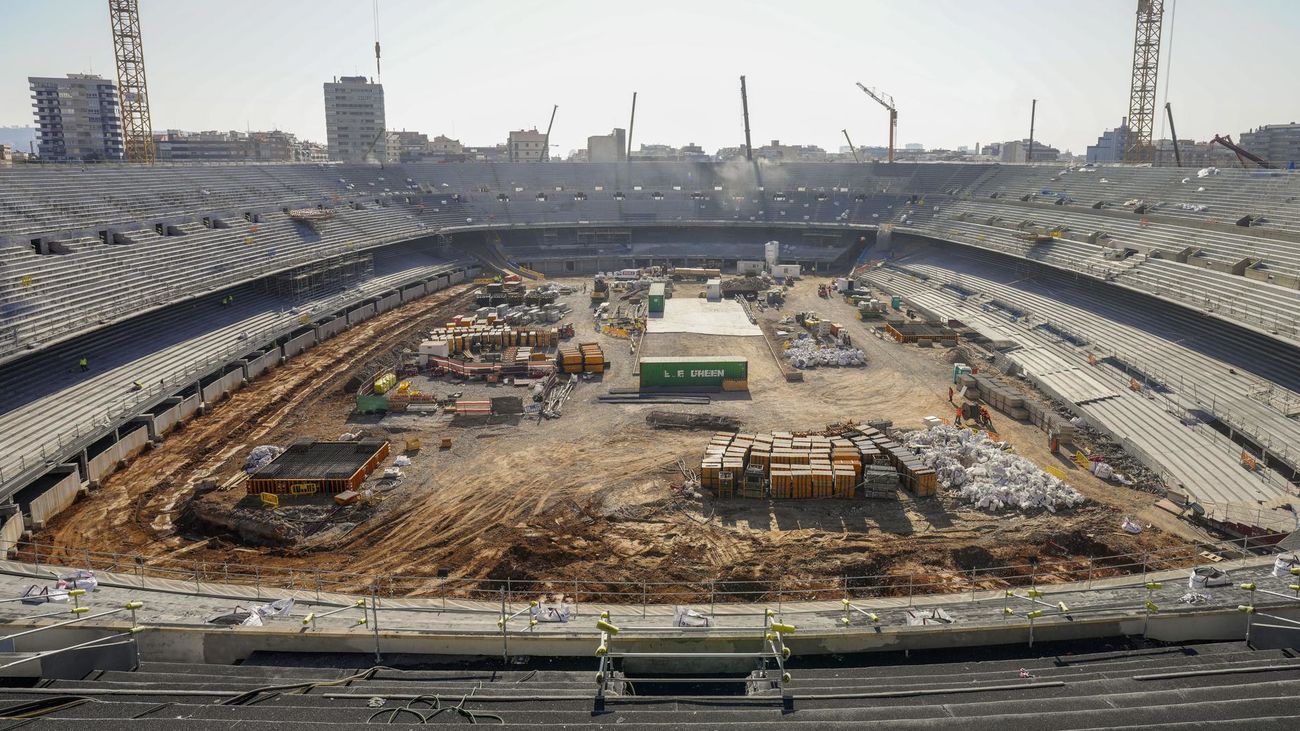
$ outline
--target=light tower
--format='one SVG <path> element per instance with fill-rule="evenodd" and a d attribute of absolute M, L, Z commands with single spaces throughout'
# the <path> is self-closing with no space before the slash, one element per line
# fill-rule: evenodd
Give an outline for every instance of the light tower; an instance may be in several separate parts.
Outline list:
<path fill-rule="evenodd" d="M 1152 133 L 1156 110 L 1157 77 L 1163 14 L 1163 0 L 1138 0 L 1137 7 L 1129 108 L 1129 127 L 1123 157 L 1125 163 L 1150 163 L 1154 161 L 1154 150 Z"/>
<path fill-rule="evenodd" d="M 110 21 L 113 35 L 126 160 L 130 162 L 151 163 L 155 161 L 155 151 L 153 142 L 137 0 L 109 0 Z"/>

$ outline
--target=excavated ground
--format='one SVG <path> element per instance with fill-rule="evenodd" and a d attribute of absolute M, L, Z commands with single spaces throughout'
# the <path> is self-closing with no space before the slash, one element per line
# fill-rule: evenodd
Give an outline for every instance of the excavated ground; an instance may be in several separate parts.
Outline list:
<path fill-rule="evenodd" d="M 721 592 L 743 592 L 840 586 L 840 577 L 907 571 L 923 577 L 912 586 L 870 584 L 887 593 L 969 587 L 971 569 L 1034 559 L 1036 581 L 1062 580 L 1119 569 L 1089 567 L 1088 557 L 1159 550 L 1208 537 L 1153 506 L 1156 496 L 1101 482 L 1049 450 L 1038 428 L 995 416 L 998 433 L 1029 459 L 1070 471 L 1070 481 L 1091 499 L 1084 507 L 1065 513 L 991 515 L 970 509 L 948 496 L 916 501 L 900 491 L 900 501 L 722 501 L 680 493 L 679 459 L 695 467 L 710 433 L 649 428 L 644 417 L 653 409 L 706 412 L 739 418 L 745 431 L 818 431 L 830 424 L 880 418 L 911 427 L 927 415 L 946 416 L 953 351 L 901 345 L 876 338 L 845 301 L 817 297 L 817 279 L 798 282 L 783 309 L 758 313 L 765 333 L 796 329 L 778 320 L 811 309 L 845 325 L 870 361 L 866 368 L 806 370 L 803 383 L 788 383 L 763 338 L 655 334 L 641 344 L 645 354 L 736 354 L 750 357 L 750 392 L 701 406 L 600 404 L 597 394 L 637 384 L 631 342 L 595 333 L 585 293 L 571 296 L 578 341 L 600 341 L 613 368 L 601 378 L 579 383 L 559 420 L 516 419 L 503 423 L 464 426 L 441 415 L 354 416 L 345 383 L 427 325 L 473 309 L 469 285 L 411 303 L 358 326 L 273 370 L 144 454 L 57 518 L 38 538 L 74 561 L 86 550 L 142 555 L 155 567 L 201 563 L 380 574 L 386 592 L 431 593 L 439 568 L 456 578 L 606 581 L 665 582 L 647 588 L 649 600 L 700 600 L 709 581 Z M 251 447 L 308 437 L 331 439 L 358 430 L 393 440 L 395 457 L 408 436 L 424 441 L 401 481 L 381 491 L 379 505 L 335 511 L 326 498 L 305 498 L 272 513 L 245 497 L 238 471 Z M 467 398 L 528 395 L 519 387 L 439 382 L 430 387 L 441 396 L 460 391 Z M 1133 515 L 1149 527 L 1136 537 L 1118 530 L 1123 515 Z M 978 574 L 978 584 L 1024 583 L 1027 577 Z M 675 297 L 694 296 L 699 287 L 681 285 Z M 435 448 L 444 435 L 454 439 L 450 450 Z M 370 580 L 337 587 L 364 590 Z"/>

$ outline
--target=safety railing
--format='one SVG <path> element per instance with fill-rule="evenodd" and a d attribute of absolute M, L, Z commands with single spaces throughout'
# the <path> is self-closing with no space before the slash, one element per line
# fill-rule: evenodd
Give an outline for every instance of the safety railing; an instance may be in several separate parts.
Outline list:
<path fill-rule="evenodd" d="M 1276 544 L 1286 533 L 1227 541 L 1199 542 L 1161 549 L 1087 557 L 1073 555 L 1068 548 L 1048 542 L 1043 555 L 1029 560 L 986 566 L 834 576 L 778 575 L 768 580 L 683 579 L 679 580 L 593 579 L 578 577 L 492 579 L 454 576 L 433 566 L 429 574 L 415 575 L 334 571 L 311 567 L 263 566 L 245 561 L 237 563 L 150 557 L 67 547 L 27 540 L 0 542 L 0 552 L 11 560 L 42 566 L 79 568 L 130 575 L 143 587 L 149 577 L 192 585 L 196 594 L 218 587 L 243 586 L 256 598 L 291 590 L 316 596 L 371 594 L 384 598 L 463 599 L 505 604 L 508 608 L 542 595 L 563 594 L 576 604 L 600 603 L 645 606 L 649 604 L 777 604 L 798 601 L 838 601 L 874 598 L 907 599 L 910 606 L 917 595 L 974 595 L 981 591 L 1077 582 L 1088 590 L 1099 580 L 1117 577 L 1135 577 L 1145 582 L 1148 573 L 1211 563 L 1227 566 L 1235 560 L 1279 552 Z"/>
<path fill-rule="evenodd" d="M 72 618 L 64 621 L 45 624 L 29 629 L 11 633 L 0 637 L 0 648 L 16 649 L 18 640 L 72 625 L 110 617 L 126 612 L 130 613 L 130 626 L 126 631 L 96 638 L 75 644 L 50 650 L 38 651 L 0 665 L 0 672 L 48 657 L 77 650 L 106 645 L 123 640 L 134 642 L 137 635 L 147 629 L 138 622 L 137 613 L 144 605 L 142 601 L 131 600 L 119 607 L 91 614 L 91 607 L 82 605 L 81 600 L 88 593 L 82 588 L 61 589 L 54 594 L 41 597 L 47 599 L 56 596 L 67 597 L 71 602 L 71 606 L 56 612 L 26 616 L 32 619 L 71 614 Z M 4 602 L 30 600 L 32 597 L 18 597 L 11 599 L 0 600 Z"/>

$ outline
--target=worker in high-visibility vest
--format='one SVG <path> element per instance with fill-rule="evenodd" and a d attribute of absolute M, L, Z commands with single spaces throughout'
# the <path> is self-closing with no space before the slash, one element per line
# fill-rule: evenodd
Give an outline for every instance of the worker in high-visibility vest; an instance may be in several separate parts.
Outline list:
<path fill-rule="evenodd" d="M 88 359 L 86 356 L 82 356 L 79 360 L 80 371 L 84 372 L 88 371 Z"/>

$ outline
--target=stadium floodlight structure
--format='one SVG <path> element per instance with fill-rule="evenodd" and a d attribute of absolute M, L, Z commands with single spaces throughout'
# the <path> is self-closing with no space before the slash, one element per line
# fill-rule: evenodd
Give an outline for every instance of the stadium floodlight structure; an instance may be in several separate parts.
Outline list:
<path fill-rule="evenodd" d="M 1157 80 L 1163 16 L 1163 0 L 1138 0 L 1137 5 L 1128 119 L 1129 127 L 1122 161 L 1129 163 L 1150 163 L 1154 161 L 1154 150 L 1152 134 L 1156 111 Z"/>
<path fill-rule="evenodd" d="M 137 0 L 109 0 L 110 21 L 113 35 L 119 96 L 126 158 L 127 162 L 152 163 L 155 159 L 155 150 L 153 140 Z"/>
<path fill-rule="evenodd" d="M 889 111 L 889 127 L 887 155 L 888 162 L 894 162 L 895 141 L 897 120 L 897 110 L 892 96 L 869 88 L 857 81 L 857 86 L 867 95 Z"/>

